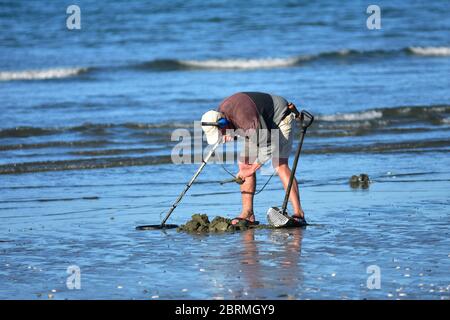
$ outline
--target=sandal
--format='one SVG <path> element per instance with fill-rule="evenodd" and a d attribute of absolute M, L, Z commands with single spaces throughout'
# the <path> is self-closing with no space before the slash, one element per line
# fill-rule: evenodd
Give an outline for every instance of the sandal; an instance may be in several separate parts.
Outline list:
<path fill-rule="evenodd" d="M 296 216 L 294 215 L 290 217 L 288 222 L 287 225 L 287 226 L 298 227 L 306 226 L 308 224 L 305 219 L 304 217 Z"/>
<path fill-rule="evenodd" d="M 259 221 L 251 221 L 247 219 L 239 217 L 234 217 L 236 218 L 231 219 L 231 225 L 235 226 L 239 224 L 240 221 L 245 221 L 245 225 L 248 226 L 254 226 L 259 225 Z M 238 222 L 234 223 L 233 222 L 234 220 L 238 220 Z"/>

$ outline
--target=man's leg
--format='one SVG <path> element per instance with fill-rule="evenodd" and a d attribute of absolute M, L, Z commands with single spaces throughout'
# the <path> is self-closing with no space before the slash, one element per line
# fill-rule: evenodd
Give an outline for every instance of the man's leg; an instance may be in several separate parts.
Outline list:
<path fill-rule="evenodd" d="M 254 221 L 253 200 L 255 192 L 256 184 L 256 174 L 253 174 L 253 175 L 245 179 L 244 183 L 240 186 L 242 197 L 242 209 L 240 217 L 243 218 L 250 220 L 250 221 Z"/>
<path fill-rule="evenodd" d="M 304 218 L 304 212 L 301 206 L 299 194 L 298 185 L 296 178 L 294 178 L 289 198 L 293 207 L 294 212 L 293 215 Z M 288 165 L 288 159 L 281 158 L 278 162 L 278 166 L 274 168 L 277 171 L 284 188 L 286 190 L 288 185 L 291 173 L 291 170 Z"/>
<path fill-rule="evenodd" d="M 240 187 L 241 192 L 242 196 L 242 208 L 241 213 L 238 217 L 251 221 L 255 221 L 254 213 L 253 208 L 253 200 L 255 192 L 256 186 L 256 173 L 251 176 L 246 178 L 244 182 Z M 249 166 L 249 164 L 239 163 L 239 166 Z M 238 222 L 236 219 L 231 222 L 234 224 Z"/>

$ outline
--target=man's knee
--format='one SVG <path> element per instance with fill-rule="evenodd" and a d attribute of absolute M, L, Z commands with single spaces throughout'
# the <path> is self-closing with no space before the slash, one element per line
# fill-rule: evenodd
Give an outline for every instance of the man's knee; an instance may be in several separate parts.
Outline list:
<path fill-rule="evenodd" d="M 282 169 L 280 168 L 287 167 L 288 169 L 288 159 L 286 158 L 279 158 L 277 159 L 272 159 L 272 164 L 274 169 L 277 170 Z"/>

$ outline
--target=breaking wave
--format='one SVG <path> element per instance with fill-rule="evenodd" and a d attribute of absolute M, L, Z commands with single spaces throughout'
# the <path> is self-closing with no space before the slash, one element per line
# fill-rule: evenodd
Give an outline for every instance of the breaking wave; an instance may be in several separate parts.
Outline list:
<path fill-rule="evenodd" d="M 187 70 L 199 70 L 203 69 L 216 70 L 228 70 L 265 69 L 287 67 L 298 65 L 297 64 L 301 61 L 306 59 L 302 57 L 290 57 L 286 58 L 272 58 L 250 59 L 237 58 L 235 59 L 218 59 L 196 60 L 161 59 L 157 59 L 136 66 L 137 69 L 164 71 Z"/>
<path fill-rule="evenodd" d="M 329 61 L 329 62 L 347 60 L 351 62 L 353 58 L 359 61 L 366 59 L 381 58 L 385 58 L 408 54 L 411 55 L 427 57 L 446 57 L 450 56 L 450 47 L 427 47 L 414 46 L 396 50 L 377 50 L 363 51 L 351 49 L 345 49 L 308 55 L 299 55 L 290 57 L 244 58 L 223 58 L 199 60 L 193 59 L 156 59 L 136 65 L 127 65 L 119 67 L 121 68 L 129 68 L 141 70 L 166 71 L 187 70 L 249 70 L 260 69 L 283 68 L 299 66 L 308 63 L 313 63 L 318 60 L 322 62 Z M 38 70 L 22 70 L 0 71 L 0 81 L 23 81 L 42 80 L 61 79 L 79 76 L 93 70 L 95 68 L 81 67 L 74 67 L 72 68 L 54 68 Z M 105 71 L 117 69 L 117 65 L 108 67 L 98 67 L 97 69 Z"/>
<path fill-rule="evenodd" d="M 264 69 L 292 67 L 298 66 L 308 62 L 312 62 L 321 59 L 329 60 L 346 58 L 354 56 L 381 54 L 377 51 L 364 53 L 356 50 L 339 50 L 341 51 L 321 53 L 316 55 L 303 55 L 281 58 L 267 57 L 269 58 L 232 58 L 216 59 L 194 60 L 172 59 L 156 59 L 136 66 L 136 68 L 146 70 L 165 71 L 188 70 L 241 70 Z"/>
<path fill-rule="evenodd" d="M 205 60 L 180 60 L 179 63 L 188 67 L 198 68 L 213 69 L 258 69 L 269 68 L 286 67 L 295 65 L 301 61 L 301 57 L 294 57 L 290 58 L 277 58 L 255 59 L 225 59 L 221 60 L 217 59 Z"/>
<path fill-rule="evenodd" d="M 72 170 L 78 170 L 95 169 L 119 167 L 134 166 L 165 164 L 170 163 L 171 159 L 170 156 L 148 156 L 144 157 L 111 157 L 101 158 L 79 159 L 68 160 L 48 161 L 28 162 L 12 164 L 0 165 L 0 174 L 13 174 L 35 172 L 55 171 Z"/>
<path fill-rule="evenodd" d="M 419 56 L 450 56 L 450 47 L 408 47 L 403 49 L 391 50 L 374 50 L 364 51 L 352 49 L 345 49 L 309 55 L 303 55 L 281 58 L 270 57 L 264 58 L 232 58 L 196 60 L 172 59 L 155 59 L 136 66 L 134 67 L 139 69 L 164 71 L 201 69 L 218 70 L 240 70 L 263 69 L 275 68 L 292 67 L 314 62 L 318 60 L 323 61 L 345 60 L 360 59 L 383 58 L 394 57 L 400 55 L 411 54 Z"/>
<path fill-rule="evenodd" d="M 387 124 L 390 122 L 409 124 L 416 122 L 429 123 L 436 125 L 445 125 L 449 124 L 450 114 L 450 105 L 444 105 L 421 106 L 404 106 L 389 108 L 378 108 L 355 112 L 343 113 L 339 113 L 328 115 L 317 115 L 316 120 L 326 126 L 339 125 L 342 123 L 354 124 L 355 127 L 359 126 L 363 126 L 369 121 L 377 121 L 381 124 Z M 85 123 L 80 125 L 63 127 L 16 127 L 0 129 L 0 138 L 22 138 L 74 133 L 103 137 L 109 132 L 114 135 L 117 134 L 134 132 L 136 134 L 139 132 L 148 136 L 164 136 L 171 133 L 173 130 L 182 128 L 189 129 L 193 128 L 193 122 L 142 123 Z M 72 142 L 64 142 L 72 145 L 77 143 Z M 0 151 L 6 147 L 1 146 Z M 16 148 L 21 147 L 18 144 Z"/>
<path fill-rule="evenodd" d="M 171 152 L 179 140 L 172 141 L 173 130 L 183 128 L 193 133 L 194 123 L 186 121 L 177 123 L 87 123 L 75 126 L 57 127 L 20 127 L 0 129 L 0 152 L 4 160 L 0 166 L 0 174 L 16 174 L 32 172 L 95 169 L 133 166 L 171 164 Z M 450 141 L 448 140 L 450 112 L 450 104 L 426 106 L 406 106 L 387 108 L 378 108 L 354 112 L 316 115 L 317 120 L 307 133 L 315 142 L 305 146 L 305 154 L 362 153 L 379 153 L 450 152 Z M 385 135 L 388 139 L 363 138 L 373 135 Z"/>
<path fill-rule="evenodd" d="M 374 134 L 404 134 L 421 132 L 444 131 L 450 130 L 448 120 L 450 116 L 450 105 L 434 105 L 432 106 L 409 106 L 389 108 L 380 108 L 356 112 L 344 113 L 340 113 L 329 115 L 317 115 L 317 123 L 311 130 L 311 134 L 320 137 L 339 137 L 362 136 Z"/>
<path fill-rule="evenodd" d="M 85 123 L 80 125 L 64 127 L 37 127 L 23 126 L 0 129 L 0 138 L 21 138 L 50 135 L 68 133 L 72 132 L 75 133 L 82 133 L 96 135 L 103 135 L 108 130 L 116 130 L 127 129 L 136 130 L 159 129 L 159 131 L 168 131 L 180 128 L 188 128 L 192 126 L 192 124 L 182 123 L 157 123 L 153 124 L 147 123 L 124 123 L 120 124 L 108 123 Z M 153 130 L 154 134 L 157 134 L 158 130 Z"/>
<path fill-rule="evenodd" d="M 409 47 L 408 49 L 410 53 L 411 53 L 422 56 L 450 56 L 450 47 Z"/>
<path fill-rule="evenodd" d="M 0 71 L 0 81 L 30 80 L 41 80 L 58 79 L 72 77 L 88 72 L 91 69 L 87 68 L 55 68 L 39 70 L 34 70 L 12 71 Z"/>
<path fill-rule="evenodd" d="M 383 112 L 378 110 L 369 110 L 371 111 L 366 111 L 353 113 L 349 113 L 330 115 L 320 115 L 316 118 L 319 120 L 331 122 L 332 121 L 348 121 L 369 120 L 378 119 L 382 117 L 383 117 Z"/>
<path fill-rule="evenodd" d="M 398 120 L 406 121 L 410 122 L 415 120 L 420 121 L 431 122 L 437 124 L 447 124 L 447 117 L 450 112 L 450 105 L 434 105 L 432 106 L 408 106 L 389 108 L 378 108 L 364 111 L 347 113 L 339 113 L 331 115 L 318 115 L 317 119 L 321 121 L 331 122 L 348 121 L 348 122 L 355 121 L 374 120 L 381 119 L 385 121 Z"/>

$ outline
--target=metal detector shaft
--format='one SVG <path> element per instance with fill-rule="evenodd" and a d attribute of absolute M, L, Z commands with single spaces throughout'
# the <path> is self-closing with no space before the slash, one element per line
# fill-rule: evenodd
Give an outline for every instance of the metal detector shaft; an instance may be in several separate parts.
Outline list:
<path fill-rule="evenodd" d="M 291 189 L 292 187 L 298 162 L 302 147 L 307 128 L 313 123 L 314 117 L 308 112 L 303 109 L 300 115 L 300 120 L 302 129 L 301 136 L 298 148 L 296 152 L 292 169 L 290 177 L 282 207 L 282 213 L 286 215 L 286 211 Z M 307 118 L 307 122 L 305 122 L 305 118 Z"/>
<path fill-rule="evenodd" d="M 237 178 L 234 178 L 226 180 L 220 181 L 221 186 L 222 185 L 224 184 L 233 182 L 241 185 L 242 184 L 245 182 L 239 177 L 235 177 Z"/>
<path fill-rule="evenodd" d="M 202 163 L 197 171 L 188 183 L 185 188 L 174 203 L 166 215 L 161 224 L 161 227 L 163 227 L 170 216 L 184 196 L 196 179 L 207 163 L 221 142 L 220 140 L 216 142 L 216 143 L 212 148 L 208 154 L 202 161 Z"/>

